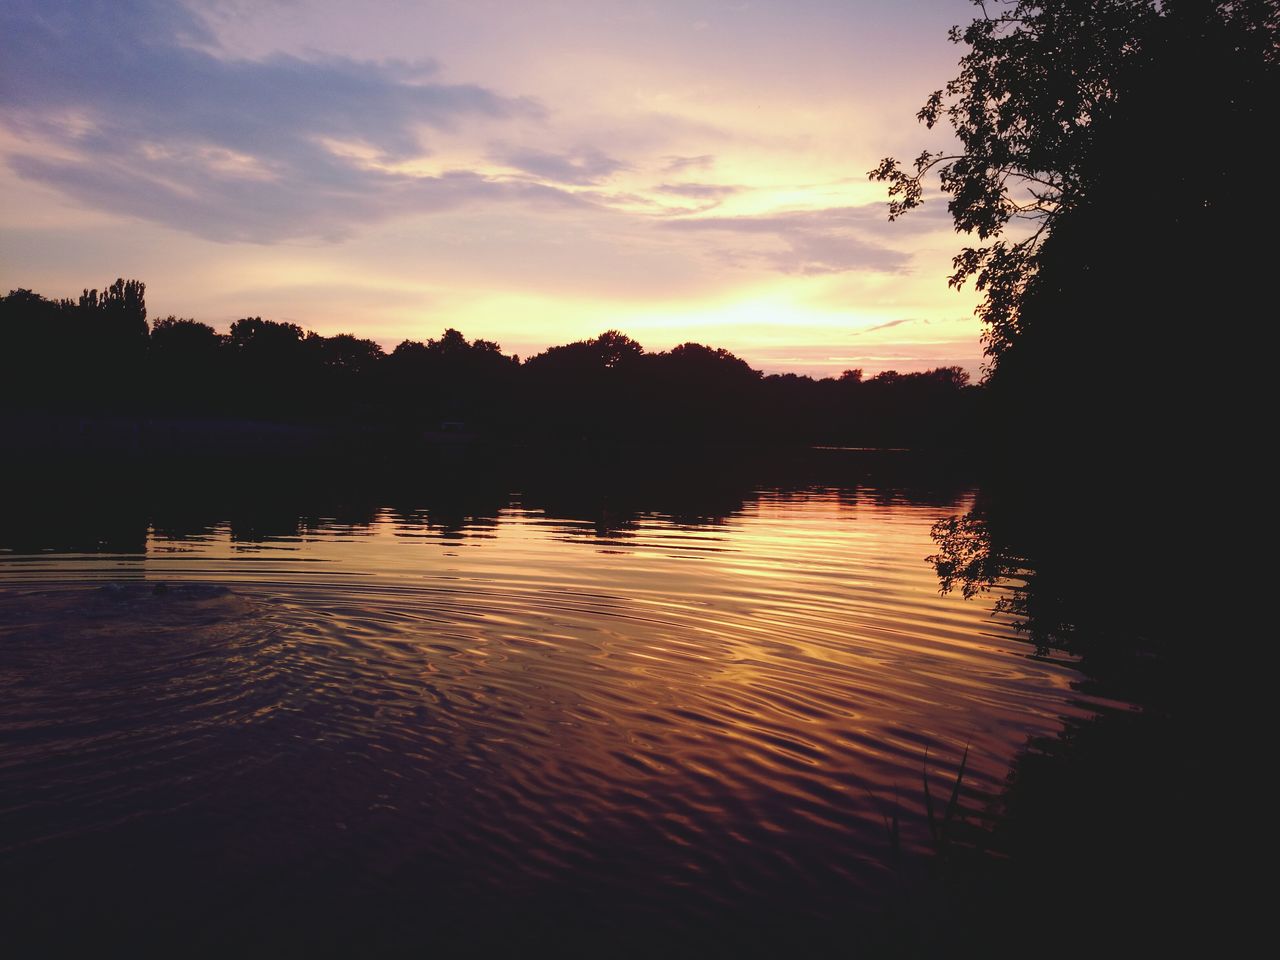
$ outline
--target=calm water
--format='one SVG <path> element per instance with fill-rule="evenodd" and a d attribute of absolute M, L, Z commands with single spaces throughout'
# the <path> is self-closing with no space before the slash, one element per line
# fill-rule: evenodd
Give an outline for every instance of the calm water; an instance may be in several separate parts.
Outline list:
<path fill-rule="evenodd" d="M 558 520 L 512 496 L 506 507 L 472 519 L 377 507 L 346 523 L 320 516 L 285 524 L 216 519 L 175 530 L 150 521 L 126 550 L 77 553 L 19 545 L 0 552 L 0 868 L 7 909 L 33 930 L 168 938 L 185 945 L 274 944 L 345 951 L 403 942 L 455 951 L 518 944 L 636 929 L 689 944 L 689 933 L 837 923 L 882 899 L 896 875 L 881 814 L 900 803 L 904 855 L 924 857 L 929 847 L 920 776 L 927 748 L 936 794 L 947 795 L 966 744 L 965 807 L 974 818 L 1000 790 L 1012 759 L 1027 741 L 1091 710 L 1070 663 L 1038 660 L 986 601 L 941 596 L 930 564 L 932 522 L 966 509 L 970 495 L 922 501 L 883 489 L 757 490 L 714 519 L 650 513 Z"/>

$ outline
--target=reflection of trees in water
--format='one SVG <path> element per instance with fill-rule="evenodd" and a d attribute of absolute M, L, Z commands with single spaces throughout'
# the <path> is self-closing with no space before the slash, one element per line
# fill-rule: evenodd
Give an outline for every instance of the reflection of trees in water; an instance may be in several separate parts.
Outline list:
<path fill-rule="evenodd" d="M 145 553 L 149 536 L 176 543 L 228 536 L 233 543 L 252 544 L 302 539 L 322 533 L 358 534 L 390 521 L 399 535 L 490 537 L 508 510 L 528 510 L 573 527 L 573 541 L 625 537 L 645 522 L 698 530 L 721 525 L 766 497 L 835 496 L 843 505 L 908 503 L 953 506 L 965 490 L 960 480 L 940 480 L 936 464 L 827 454 L 787 464 L 767 449 L 750 455 L 645 449 L 634 455 L 559 458 L 549 453 L 530 465 L 478 458 L 476 462 L 397 461 L 383 464 L 317 462 L 273 464 L 251 459 L 173 464 L 63 463 L 39 476 L 32 472 L 0 499 L 0 549 L 21 553 Z"/>
<path fill-rule="evenodd" d="M 649 487 L 635 485 L 590 487 L 586 486 L 556 488 L 541 484 L 532 487 L 522 497 L 523 504 L 551 519 L 586 525 L 570 532 L 591 538 L 615 538 L 633 535 L 643 521 L 647 520 L 685 529 L 720 525 L 741 512 L 757 495 L 750 487 L 740 488 L 701 484 L 693 482 L 680 491 L 669 486 Z"/>
<path fill-rule="evenodd" d="M 938 550 L 927 559 L 934 565 L 942 593 L 957 591 L 965 598 L 989 597 L 996 615 L 1008 619 L 1042 657 L 1056 650 L 1080 657 L 1086 677 L 1083 688 L 1123 699 L 1147 700 L 1161 684 L 1174 634 L 1169 625 L 1177 606 L 1160 602 L 1163 568 L 1139 562 L 1150 548 L 1141 532 L 1120 529 L 1098 500 L 1050 507 L 1018 498 L 982 497 L 971 511 L 936 522 L 931 533 Z"/>
<path fill-rule="evenodd" d="M 1033 645 L 1038 656 L 1058 650 L 1081 658 L 1084 689 L 1151 708 L 1172 709 L 1188 693 L 1179 686 L 1194 675 L 1202 638 L 1188 626 L 1199 618 L 1199 583 L 1168 561 L 1178 555 L 1168 511 L 1155 509 L 1159 492 L 1105 485 L 1085 490 L 1052 483 L 1048 489 L 994 483 L 969 512 L 940 520 L 931 531 L 937 550 L 931 557 L 943 593 L 958 591 L 965 599 L 982 595 Z"/>
<path fill-rule="evenodd" d="M 962 515 L 946 518 L 932 525 L 931 535 L 939 551 L 926 559 L 935 566 L 943 595 L 958 588 L 966 600 L 998 589 L 993 608 L 995 613 L 1012 618 L 1014 627 L 1035 644 L 1038 653 L 1046 654 L 1052 649 L 1075 651 L 1076 630 L 1052 584 L 1043 582 L 1036 564 L 1010 543 L 994 541 L 985 511 L 975 510 Z"/>
<path fill-rule="evenodd" d="M 89 553 L 122 554 L 143 554 L 146 550 L 148 526 L 146 513 L 131 505 L 120 506 L 110 511 L 95 510 L 86 503 L 64 502 L 58 508 L 61 512 L 57 519 L 51 521 L 48 513 L 40 508 L 32 509 L 31 504 L 9 504 L 0 510 L 0 549 L 18 554 L 35 554 L 47 552 L 73 554 Z"/>
<path fill-rule="evenodd" d="M 1067 722 L 1056 736 L 1033 738 L 1013 761 L 1004 789 L 990 800 L 988 821 L 971 857 L 950 862 L 944 905 L 958 917 L 960 939 L 984 945 L 994 922 L 989 904 L 1002 903 L 1001 924 L 1011 917 L 1017 940 L 1039 937 L 1044 903 L 1060 904 L 1078 926 L 1064 942 L 1072 944 L 1066 955 L 1080 955 L 1101 945 L 1152 953 L 1150 930 L 1168 921 L 1172 904 L 1183 903 L 1199 879 L 1186 854 L 1187 845 L 1201 841 L 1203 812 L 1214 804 L 1195 784 L 1208 782 L 1190 728 L 1175 719 L 1204 692 L 1194 648 L 1176 641 L 1186 598 L 1172 596 L 1159 544 L 1170 542 L 1153 535 L 1150 523 L 1134 523 L 1124 487 L 1101 485 L 1090 490 L 1052 484 L 1034 491 L 1017 483 L 980 498 L 971 511 L 936 522 L 931 533 L 937 548 L 931 557 L 942 591 L 992 598 L 998 615 L 1007 616 L 1042 656 L 1056 649 L 1080 656 L 1078 689 L 1143 709 L 1101 707 L 1095 716 Z"/>
<path fill-rule="evenodd" d="M 401 501 L 388 508 L 387 515 L 396 525 L 397 533 L 403 535 L 437 535 L 453 537 L 490 536 L 500 523 L 499 514 L 510 505 L 510 499 L 505 495 L 498 499 L 484 500 L 468 497 L 460 499 L 435 498 L 429 503 L 414 501 Z"/>

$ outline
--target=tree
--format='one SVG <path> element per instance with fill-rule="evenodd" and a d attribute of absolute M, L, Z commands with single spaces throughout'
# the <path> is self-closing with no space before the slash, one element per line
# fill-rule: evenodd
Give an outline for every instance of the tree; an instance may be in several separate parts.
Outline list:
<path fill-rule="evenodd" d="M 171 315 L 154 322 L 150 336 L 151 349 L 160 353 L 194 354 L 209 355 L 215 353 L 224 340 L 212 327 L 192 319 L 180 318 Z"/>
<path fill-rule="evenodd" d="M 615 368 L 639 357 L 644 351 L 640 344 L 616 330 L 608 330 L 598 336 L 592 344 L 606 367 Z"/>
<path fill-rule="evenodd" d="M 220 402 L 220 368 L 225 357 L 225 338 L 209 326 L 191 319 L 178 318 L 172 315 L 153 322 L 148 345 L 149 361 L 148 382 L 157 397 L 163 398 L 162 410 L 166 413 L 206 413 L 217 409 Z"/>
<path fill-rule="evenodd" d="M 952 287 L 972 280 L 985 296 L 976 311 L 987 326 L 983 346 L 995 366 L 1023 333 L 1023 301 L 1041 265 L 1045 244 L 1062 221 L 1093 199 L 1102 181 L 1122 168 L 1132 190 L 1142 190 L 1142 173 L 1157 164 L 1194 170 L 1182 185 L 1196 194 L 1170 199 L 1192 208 L 1216 202 L 1214 196 L 1233 176 L 1248 178 L 1256 159 L 1237 135 L 1250 126 L 1273 124 L 1280 7 L 1271 0 L 990 0 L 972 0 L 982 13 L 967 28 L 953 27 L 949 39 L 968 48 L 956 77 L 929 97 L 916 117 L 931 129 L 945 118 L 959 142 L 960 152 L 923 150 L 908 171 L 889 156 L 868 174 L 889 185 L 891 220 L 922 204 L 927 177 L 935 172 L 957 229 L 985 243 L 963 248 L 953 259 Z M 1188 141 L 1181 144 L 1131 144 L 1134 152 L 1122 156 L 1114 148 L 1124 124 L 1142 120 L 1154 94 L 1173 110 L 1162 111 Z M 1199 136 L 1194 125 L 1207 122 L 1225 130 L 1227 142 Z"/>
<path fill-rule="evenodd" d="M 305 336 L 304 331 L 296 324 L 264 320 L 260 317 L 250 317 L 234 321 L 231 326 L 229 337 L 231 346 L 237 351 L 254 353 L 258 352 L 271 353 L 287 352 L 295 355 Z"/>
<path fill-rule="evenodd" d="M 326 337 L 313 333 L 308 333 L 305 342 L 321 366 L 328 370 L 357 374 L 371 372 L 384 356 L 382 348 L 374 341 L 349 334 L 342 334 Z"/>

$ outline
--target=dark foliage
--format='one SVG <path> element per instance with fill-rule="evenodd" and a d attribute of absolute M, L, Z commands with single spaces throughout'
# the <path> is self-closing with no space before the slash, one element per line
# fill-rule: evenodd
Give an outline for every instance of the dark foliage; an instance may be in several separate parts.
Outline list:
<path fill-rule="evenodd" d="M 1037 588 L 1010 608 L 1043 647 L 1065 647 L 1095 655 L 1127 645 L 1139 652 L 1190 650 L 1213 629 L 1214 612 L 1195 600 L 1225 593 L 1226 571 L 1197 570 L 1196 588 L 1170 604 L 1167 562 L 1203 541 L 1203 557 L 1225 549 L 1225 528 L 1202 509 L 1187 517 L 1188 502 L 1219 503 L 1250 473 L 1239 469 L 1252 446 L 1262 352 L 1248 348 L 1253 321 L 1274 314 L 1269 245 L 1258 236 L 1280 217 L 1276 193 L 1259 180 L 1259 159 L 1268 156 L 1280 87 L 1280 7 L 1272 0 L 1050 0 L 977 3 L 981 15 L 951 37 L 966 49 L 955 80 L 929 98 L 918 117 L 928 125 L 946 120 L 961 146 L 951 155 L 926 150 L 909 173 L 888 157 L 871 175 L 889 184 L 892 218 L 924 202 L 926 177 L 937 171 L 956 229 L 986 244 L 959 251 L 953 284 L 972 279 L 982 292 L 990 371 L 982 404 L 992 472 L 979 511 L 938 528 L 942 582 L 974 589 L 1030 566 Z M 1097 589 L 1098 544 L 1120 545 L 1121 555 L 1148 558 L 1127 568 L 1122 597 Z"/>
<path fill-rule="evenodd" d="M 918 119 L 950 124 L 961 149 L 951 154 L 926 149 L 907 170 L 888 157 L 870 175 L 889 184 L 891 219 L 925 202 L 927 177 L 936 172 L 956 229 L 977 241 L 955 255 L 953 285 L 972 280 L 980 291 L 990 373 L 983 396 L 990 473 L 973 511 L 937 524 L 935 564 L 944 590 L 988 592 L 1045 656 L 1064 649 L 1079 655 L 1092 692 L 1141 705 L 1143 711 L 1106 713 L 1028 751 L 1016 764 L 990 844 L 1002 857 L 956 865 L 949 895 L 969 932 L 952 952 L 968 953 L 1009 916 L 1033 918 L 1010 932 L 1009 943 L 1030 943 L 1047 903 L 1070 921 L 1055 945 L 1061 954 L 1201 952 L 1220 948 L 1223 899 L 1207 880 L 1236 870 L 1207 811 L 1253 753 L 1266 693 L 1255 693 L 1227 648 L 1252 634 L 1233 625 L 1230 602 L 1240 595 L 1227 532 L 1245 527 L 1222 516 L 1248 500 L 1258 472 L 1245 469 L 1263 400 L 1253 323 L 1274 313 L 1266 232 L 1280 213 L 1276 194 L 1261 178 L 1280 91 L 1280 6 L 1273 0 L 990 0 L 952 39 L 966 48 L 956 78 L 928 99 Z"/>
<path fill-rule="evenodd" d="M 885 158 L 870 175 L 889 184 L 891 220 L 923 203 L 926 176 L 936 170 L 957 230 L 985 243 L 962 249 L 954 259 L 953 286 L 972 280 L 985 295 L 977 311 L 987 324 L 986 347 L 997 369 L 1036 321 L 1038 277 L 1048 266 L 1070 264 L 1076 281 L 1088 266 L 1076 260 L 1081 236 L 1119 249 L 1093 258 L 1113 268 L 1105 294 L 1119 288 L 1115 274 L 1127 276 L 1140 291 L 1152 285 L 1204 287 L 1221 258 L 1222 227 L 1246 231 L 1257 216 L 1256 166 L 1276 116 L 1275 98 L 1280 62 L 1280 8 L 1271 0 L 1039 0 L 973 0 L 982 13 L 965 28 L 953 27 L 951 40 L 967 48 L 956 77 L 929 97 L 917 117 L 930 128 L 945 119 L 961 145 L 958 153 L 924 150 L 906 172 L 895 158 Z M 1160 302 L 1146 301 L 1137 316 L 1114 307 L 1108 319 L 1123 327 L 1149 315 L 1168 323 Z M 1076 285 L 1092 294 L 1091 305 L 1111 305 L 1094 283 Z M 1106 346 L 1114 328 L 1111 324 L 1090 346 Z M 1072 326 L 1099 329 L 1076 312 Z"/>
<path fill-rule="evenodd" d="M 597 445 L 620 442 L 776 442 L 943 448 L 957 445 L 978 398 L 958 366 L 905 374 L 890 371 L 864 380 L 860 371 L 848 371 L 838 379 L 763 374 L 727 351 L 689 342 L 654 354 L 618 331 L 546 350 L 522 363 L 491 341 L 469 340 L 452 328 L 435 341 L 404 341 L 387 355 L 377 343 L 348 334 L 324 337 L 292 324 L 251 317 L 235 321 L 226 335 L 194 320 L 166 317 L 148 328 L 142 283 L 118 281 L 103 295 L 88 290 L 79 301 L 50 301 L 23 289 L 0 299 L 0 335 L 10 347 L 4 355 L 0 408 L 23 414 L 280 421 L 290 424 Z"/>

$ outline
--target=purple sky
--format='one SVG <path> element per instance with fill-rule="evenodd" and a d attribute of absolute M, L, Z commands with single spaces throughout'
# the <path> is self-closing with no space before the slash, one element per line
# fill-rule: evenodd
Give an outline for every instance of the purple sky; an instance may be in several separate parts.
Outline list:
<path fill-rule="evenodd" d="M 976 372 L 981 355 L 973 292 L 947 289 L 950 258 L 960 244 L 938 199 L 899 223 L 885 222 L 883 186 L 867 183 L 865 172 L 887 153 L 907 157 L 944 142 L 912 119 L 925 96 L 952 76 L 960 51 L 946 40 L 946 28 L 972 16 L 965 0 L 684 0 L 680 2 L 422 0 L 211 0 L 207 2 L 7 0 L 0 9 L 0 286 L 62 296 L 124 276 L 146 280 L 151 314 L 192 316 L 221 328 L 245 314 L 290 320 L 324 333 L 353 332 L 385 343 L 431 337 L 449 325 L 522 354 L 617 327 L 655 350 L 691 339 L 729 348 L 760 368 L 826 374 L 852 367 L 910 370 L 956 362 Z"/>

